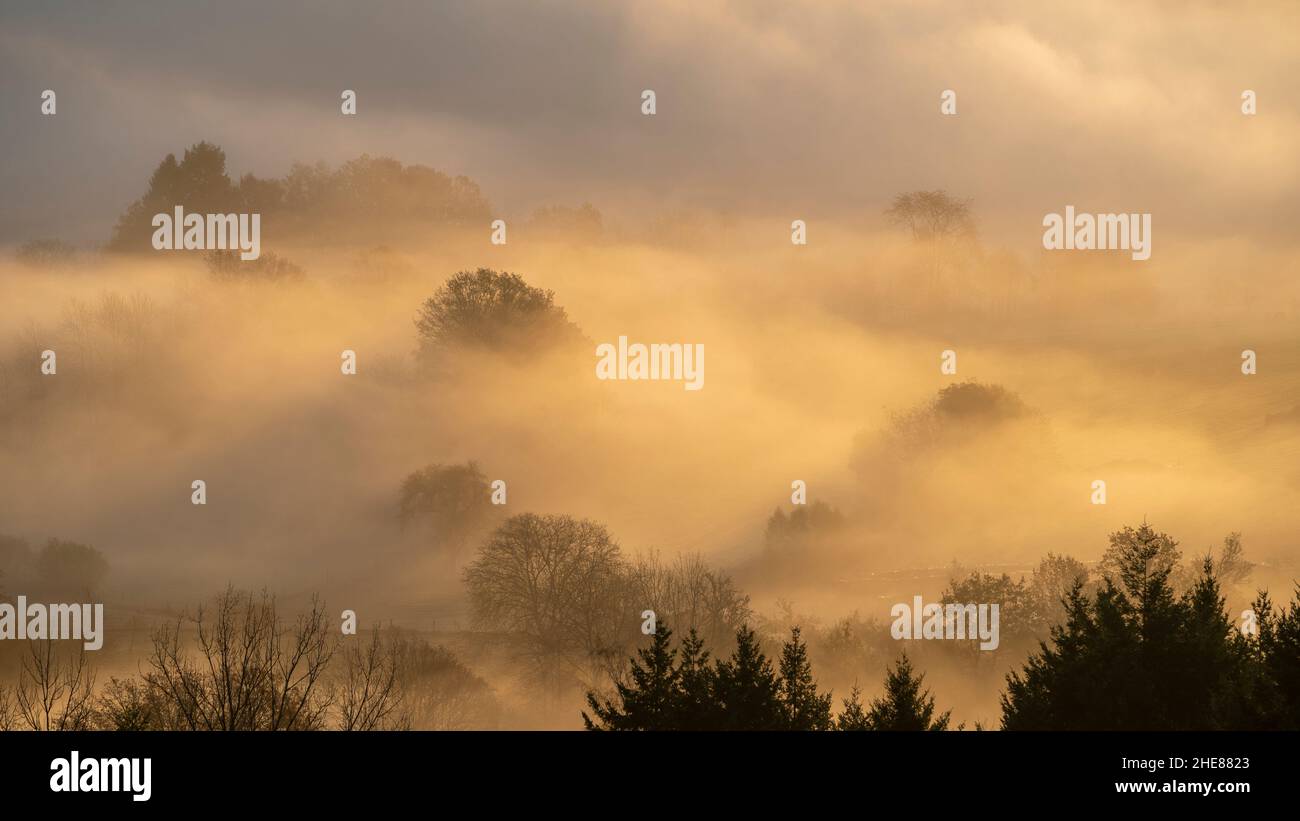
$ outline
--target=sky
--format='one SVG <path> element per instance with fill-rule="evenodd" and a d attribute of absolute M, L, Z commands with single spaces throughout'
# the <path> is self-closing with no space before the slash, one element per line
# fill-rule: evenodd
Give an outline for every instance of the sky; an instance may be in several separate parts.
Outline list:
<path fill-rule="evenodd" d="M 1300 211 L 1295 145 L 1300 134 L 1300 8 L 1289 2 L 1230 8 L 1209 2 L 1137 7 L 1127 3 L 782 3 L 254 2 L 217 3 L 118 2 L 6 3 L 0 13 L 1 244 L 52 236 L 80 243 L 102 242 L 162 157 L 205 139 L 225 148 L 231 175 L 281 176 L 295 161 L 337 163 L 368 152 L 471 177 L 502 215 L 524 214 L 541 204 L 593 202 L 612 221 L 635 225 L 674 208 L 848 221 L 878 214 L 897 191 L 944 187 L 981 205 L 982 230 L 1015 246 L 1036 244 L 1042 215 L 1072 205 L 1091 212 L 1153 212 L 1158 233 L 1284 241 Z M 358 92 L 358 116 L 344 118 L 338 109 L 343 88 Z M 47 87 L 58 94 L 57 116 L 40 115 L 40 94 Z M 958 116 L 939 115 L 940 93 L 957 91 Z M 1256 91 L 1259 114 L 1242 116 L 1240 94 Z M 657 114 L 641 115 L 641 92 L 656 91 Z"/>

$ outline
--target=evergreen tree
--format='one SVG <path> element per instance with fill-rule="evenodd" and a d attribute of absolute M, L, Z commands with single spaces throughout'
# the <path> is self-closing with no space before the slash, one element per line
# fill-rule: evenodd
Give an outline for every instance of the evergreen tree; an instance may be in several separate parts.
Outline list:
<path fill-rule="evenodd" d="M 1263 677 L 1269 682 L 1271 693 L 1267 714 L 1272 729 L 1300 730 L 1300 584 L 1297 584 L 1294 600 L 1288 608 L 1283 608 L 1277 617 L 1273 616 L 1265 593 L 1256 603 L 1255 610 L 1259 621 L 1258 652 Z"/>
<path fill-rule="evenodd" d="M 866 717 L 871 729 L 879 731 L 936 731 L 947 730 L 950 711 L 934 718 L 935 702 L 928 689 L 921 691 L 924 675 L 914 676 L 910 661 L 905 652 L 892 670 L 887 671 L 885 696 L 873 701 Z"/>
<path fill-rule="evenodd" d="M 718 706 L 721 711 L 721 728 L 736 730 L 762 730 L 781 729 L 786 726 L 780 697 L 779 684 L 770 662 L 761 651 L 756 634 L 747 626 L 742 626 L 736 633 L 736 648 L 729 660 L 717 664 L 715 677 Z"/>
<path fill-rule="evenodd" d="M 675 712 L 675 724 L 679 729 L 694 730 L 708 730 L 719 729 L 723 724 L 721 709 L 716 696 L 716 672 L 709 663 L 709 654 L 695 628 L 691 628 L 687 636 L 681 643 L 677 671 L 678 699 Z"/>
<path fill-rule="evenodd" d="M 872 729 L 867 715 L 862 706 L 860 695 L 860 688 L 855 684 L 851 691 L 850 697 L 843 700 L 844 708 L 836 720 L 836 729 L 842 731 L 866 731 Z"/>
<path fill-rule="evenodd" d="M 793 627 L 791 633 L 791 639 L 783 646 L 780 667 L 779 691 L 782 711 L 787 729 L 796 730 L 827 730 L 832 728 L 831 706 L 832 694 L 819 695 L 808 658 L 806 645 L 801 639 L 799 627 Z"/>
<path fill-rule="evenodd" d="M 615 683 L 619 705 L 607 700 L 602 704 L 594 692 L 587 692 L 586 701 L 596 720 L 583 713 L 584 726 L 590 730 L 663 730 L 678 729 L 678 673 L 673 664 L 677 652 L 670 647 L 671 631 L 661 623 L 655 633 L 651 646 L 637 651 L 640 660 L 632 659 L 628 680 Z"/>
<path fill-rule="evenodd" d="M 1286 663 L 1269 650 L 1277 634 L 1266 595 L 1256 601 L 1261 633 L 1258 639 L 1242 637 L 1228 617 L 1214 562 L 1205 560 L 1197 577 L 1185 576 L 1186 592 L 1176 597 L 1170 578 L 1177 561 L 1177 544 L 1145 524 L 1137 530 L 1129 528 L 1112 535 L 1105 584 L 1090 602 L 1078 584 L 1065 599 L 1066 623 L 1051 630 L 1051 645 L 1043 642 L 1021 671 L 1011 673 L 1003 699 L 1003 729 L 1094 730 L 1161 730 L 1261 728 L 1285 722 L 1284 686 L 1279 687 L 1279 673 Z"/>

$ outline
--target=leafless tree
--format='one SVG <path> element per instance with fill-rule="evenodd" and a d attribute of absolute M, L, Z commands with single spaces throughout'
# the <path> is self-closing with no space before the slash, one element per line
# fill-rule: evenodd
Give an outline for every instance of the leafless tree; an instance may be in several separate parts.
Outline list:
<path fill-rule="evenodd" d="M 79 646 L 75 655 L 66 659 L 56 652 L 54 639 L 30 640 L 27 654 L 23 659 L 15 694 L 20 722 L 24 728 L 39 731 L 89 729 L 93 716 L 94 673 L 88 667 L 84 647 Z"/>
<path fill-rule="evenodd" d="M 678 556 L 672 563 L 666 563 L 656 553 L 641 555 L 630 570 L 632 600 L 628 606 L 638 614 L 645 609 L 654 610 L 657 619 L 666 620 L 680 636 L 694 629 L 710 648 L 722 649 L 733 639 L 736 629 L 748 622 L 752 614 L 748 596 L 741 593 L 728 575 L 709 567 L 698 554 Z"/>
<path fill-rule="evenodd" d="M 509 518 L 480 549 L 477 559 L 464 572 L 475 620 L 481 627 L 502 632 L 515 641 L 520 656 L 527 661 L 533 678 L 551 694 L 567 683 L 587 683 L 603 658 L 622 651 L 621 633 L 628 617 L 622 595 L 626 569 L 617 545 L 602 525 L 566 516 L 523 514 Z"/>
<path fill-rule="evenodd" d="M 930 276 L 937 279 L 942 257 L 947 250 L 958 244 L 972 240 L 975 235 L 975 225 L 971 210 L 971 200 L 954 198 L 942 190 L 911 192 L 897 195 L 885 214 L 891 224 L 907 229 L 915 241 L 926 243 L 930 252 Z"/>
<path fill-rule="evenodd" d="M 19 719 L 18 708 L 15 699 L 15 690 L 0 683 L 0 731 L 9 731 L 17 728 Z"/>
<path fill-rule="evenodd" d="M 390 629 L 388 636 L 377 627 L 372 633 L 370 642 L 362 647 L 355 643 L 345 645 L 340 653 L 343 664 L 342 680 L 336 703 L 339 715 L 338 726 L 344 730 L 404 729 L 409 727 L 409 720 L 398 712 L 402 699 L 402 692 L 398 685 L 398 656 L 396 638 Z"/>
<path fill-rule="evenodd" d="M 211 730 L 257 730 L 316 729 L 322 727 L 333 699 L 321 679 L 338 645 L 320 601 L 313 596 L 310 612 L 299 616 L 291 627 L 279 615 L 274 598 L 264 591 L 259 596 L 229 588 L 217 597 L 212 613 L 200 608 L 192 620 L 183 616 L 155 631 L 147 681 L 164 694 L 185 728 Z M 197 632 L 192 655 L 184 637 L 185 621 L 192 622 Z"/>

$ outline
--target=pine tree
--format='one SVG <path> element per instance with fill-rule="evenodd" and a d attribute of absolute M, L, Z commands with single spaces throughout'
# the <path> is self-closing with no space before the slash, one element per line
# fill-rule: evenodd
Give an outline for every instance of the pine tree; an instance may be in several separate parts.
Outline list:
<path fill-rule="evenodd" d="M 783 646 L 780 667 L 779 693 L 786 729 L 797 730 L 829 730 L 832 725 L 831 708 L 832 694 L 819 695 L 808 658 L 806 645 L 802 642 L 800 628 L 794 627 L 791 632 L 791 639 Z"/>
<path fill-rule="evenodd" d="M 716 672 L 709 663 L 709 654 L 696 630 L 693 626 L 681 644 L 677 674 L 678 695 L 674 722 L 679 729 L 690 730 L 711 730 L 721 728 L 724 724 L 722 711 L 716 695 Z"/>
<path fill-rule="evenodd" d="M 879 731 L 936 731 L 947 730 L 950 711 L 934 718 L 935 704 L 934 699 L 928 690 L 921 691 L 924 675 L 914 676 L 910 661 L 905 652 L 892 670 L 887 671 L 885 697 L 873 701 L 867 715 L 871 729 Z"/>
<path fill-rule="evenodd" d="M 671 631 L 661 622 L 658 626 L 651 646 L 637 650 L 638 660 L 633 658 L 627 681 L 616 682 L 618 705 L 609 700 L 600 701 L 594 692 L 588 692 L 586 698 L 595 720 L 583 712 L 584 726 L 590 730 L 663 730 L 678 729 L 677 718 L 679 698 L 678 683 L 678 671 L 672 666 L 677 652 L 670 647 Z"/>
<path fill-rule="evenodd" d="M 742 626 L 736 633 L 737 647 L 728 661 L 718 663 L 716 669 L 716 692 L 721 714 L 721 728 L 736 730 L 761 730 L 782 729 L 785 725 L 780 698 L 778 682 L 770 662 L 761 651 L 756 634 L 747 626 Z"/>
<path fill-rule="evenodd" d="M 1280 658 L 1269 651 L 1277 631 L 1266 595 L 1256 601 L 1260 632 L 1258 640 L 1237 634 L 1228 615 L 1213 561 L 1205 559 L 1198 575 L 1182 574 L 1187 591 L 1176 597 L 1170 579 L 1178 551 L 1175 541 L 1145 525 L 1112 534 L 1106 582 L 1090 602 L 1077 585 L 1066 599 L 1066 623 L 1051 630 L 1051 640 L 1030 657 L 1021 672 L 1010 673 L 1002 700 L 1004 730 L 1165 730 L 1262 728 L 1281 725 L 1283 688 L 1278 686 Z M 1300 657 L 1300 632 L 1290 656 Z"/>
<path fill-rule="evenodd" d="M 867 715 L 862 706 L 860 695 L 860 688 L 855 684 L 851 691 L 850 697 L 843 700 L 844 708 L 836 720 L 836 729 L 842 731 L 867 731 L 872 729 Z"/>

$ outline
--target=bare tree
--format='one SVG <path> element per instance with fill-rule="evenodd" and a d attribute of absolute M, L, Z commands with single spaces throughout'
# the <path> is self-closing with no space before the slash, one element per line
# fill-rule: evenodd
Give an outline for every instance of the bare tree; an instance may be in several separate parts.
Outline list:
<path fill-rule="evenodd" d="M 88 666 L 84 646 L 79 645 L 77 653 L 67 660 L 56 653 L 54 639 L 30 640 L 28 647 L 29 652 L 23 659 L 15 694 L 21 725 L 28 729 L 39 731 L 89 729 L 92 723 L 94 675 Z"/>
<path fill-rule="evenodd" d="M 199 730 L 255 730 L 316 729 L 322 727 L 333 699 L 321 678 L 338 645 L 321 603 L 313 596 L 311 611 L 298 617 L 291 628 L 279 616 L 274 598 L 264 591 L 258 596 L 230 588 L 217 597 L 213 614 L 201 608 L 191 620 L 197 632 L 194 660 L 184 638 L 185 615 L 155 631 L 147 681 L 164 694 L 185 728 Z"/>
<path fill-rule="evenodd" d="M 911 192 L 897 195 L 885 214 L 891 224 L 907 229 L 914 240 L 925 243 L 930 249 L 930 273 L 932 280 L 937 279 L 942 255 L 949 247 L 974 239 L 975 226 L 970 207 L 973 201 L 954 198 L 942 190 Z"/>
<path fill-rule="evenodd" d="M 885 214 L 892 224 L 907 228 L 914 239 L 922 241 L 941 241 L 969 237 L 974 232 L 974 223 L 970 210 L 972 200 L 952 198 L 943 190 L 911 192 L 897 195 Z"/>
<path fill-rule="evenodd" d="M 384 636 L 380 628 L 376 628 L 372 633 L 371 641 L 363 647 L 352 644 L 344 646 L 341 653 L 344 669 L 337 705 L 339 715 L 338 728 L 349 731 L 361 731 L 381 729 L 409 729 L 409 720 L 397 712 L 403 698 L 398 683 L 398 656 L 393 635 Z"/>
<path fill-rule="evenodd" d="M 14 689 L 5 686 L 0 683 L 0 731 L 8 731 L 18 728 L 19 714 L 16 702 Z"/>
<path fill-rule="evenodd" d="M 683 636 L 693 628 L 711 649 L 722 650 L 733 638 L 737 629 L 748 622 L 752 614 L 748 596 L 741 593 L 728 575 L 710 568 L 700 555 L 680 555 L 671 563 L 666 563 L 654 552 L 639 557 L 631 571 L 631 577 L 629 609 L 639 614 L 643 609 L 654 610 L 657 620 L 664 620 Z"/>
<path fill-rule="evenodd" d="M 456 730 L 496 728 L 499 706 L 490 686 L 467 667 L 449 650 L 442 646 L 431 646 L 425 639 L 395 630 L 391 636 L 401 694 L 401 724 L 414 729 L 435 730 Z"/>
<path fill-rule="evenodd" d="M 480 549 L 477 558 L 464 573 L 475 620 L 482 627 L 503 632 L 514 640 L 520 656 L 528 662 L 531 674 L 551 695 L 568 682 L 588 683 L 603 658 L 622 651 L 621 633 L 628 615 L 623 605 L 622 587 L 627 579 L 619 548 L 604 527 L 594 522 L 570 517 L 523 514 L 509 518 Z"/>

